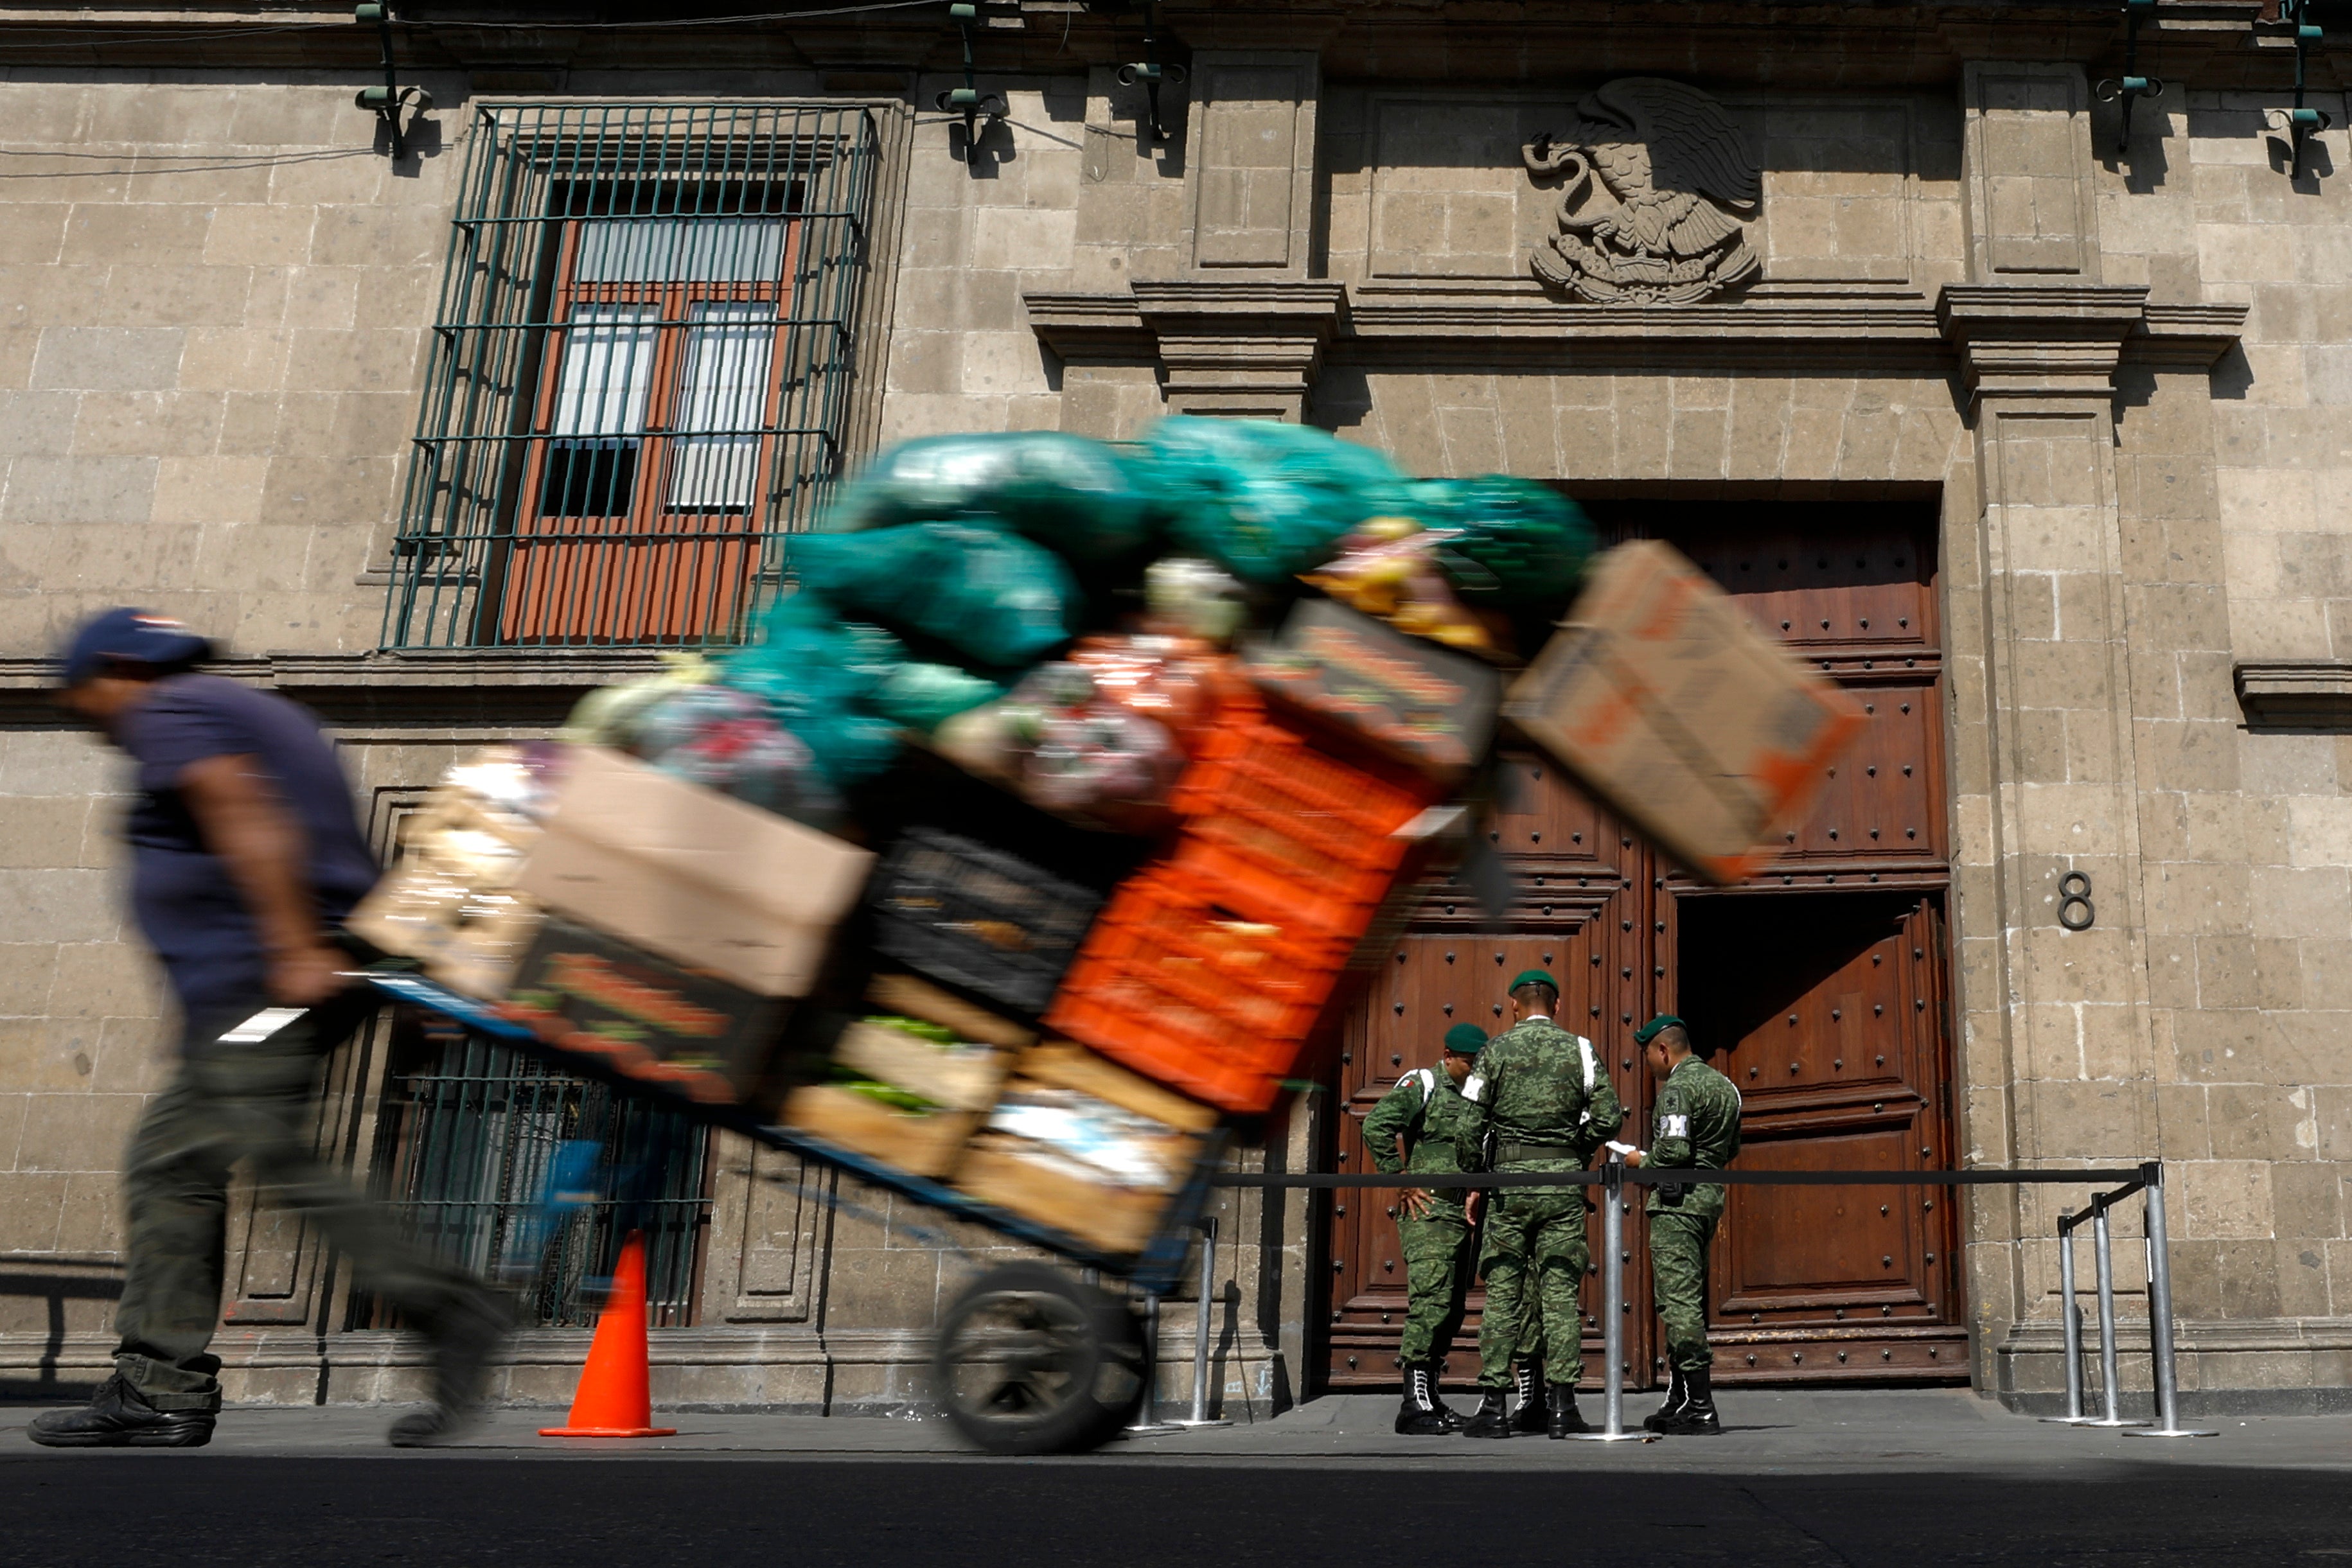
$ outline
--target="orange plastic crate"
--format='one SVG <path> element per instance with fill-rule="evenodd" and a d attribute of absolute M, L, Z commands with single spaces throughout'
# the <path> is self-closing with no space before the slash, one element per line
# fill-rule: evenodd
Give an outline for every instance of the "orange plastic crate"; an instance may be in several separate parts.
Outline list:
<path fill-rule="evenodd" d="M 1318 752 L 1299 737 L 1270 724 L 1249 722 L 1226 726 L 1216 732 L 1181 784 L 1173 801 L 1184 822 L 1175 854 L 1178 863 L 1205 882 L 1237 887 L 1334 936 L 1360 936 L 1394 881 L 1410 846 L 1392 835 L 1427 805 L 1427 790 L 1409 789 Z"/>
<path fill-rule="evenodd" d="M 1254 898 L 1229 898 L 1174 865 L 1162 865 L 1124 883 L 1099 918 L 1044 1020 L 1045 1025 L 1169 1085 L 1229 1111 L 1255 1113 L 1271 1105 L 1344 969 L 1350 945 L 1317 930 L 1271 918 Z"/>

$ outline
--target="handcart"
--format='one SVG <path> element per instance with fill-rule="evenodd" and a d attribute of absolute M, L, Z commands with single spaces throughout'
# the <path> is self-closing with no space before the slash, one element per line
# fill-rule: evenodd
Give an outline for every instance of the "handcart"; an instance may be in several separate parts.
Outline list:
<path fill-rule="evenodd" d="M 934 1392 L 943 1413 L 959 1433 L 987 1452 L 1013 1456 L 1083 1451 L 1106 1443 L 1128 1423 L 1143 1401 L 1154 1368 L 1137 1298 L 1157 1301 L 1175 1289 L 1209 1199 L 1213 1175 L 1230 1137 L 1227 1128 L 1213 1131 L 1145 1245 L 1134 1254 L 1114 1254 L 1073 1235 L 795 1129 L 770 1124 L 738 1106 L 698 1103 L 615 1070 L 610 1063 L 552 1046 L 493 1008 L 406 970 L 378 967 L 364 972 L 376 989 L 562 1069 L 642 1095 L 765 1145 L 822 1162 L 857 1178 L 1053 1254 L 1066 1268 L 1031 1260 L 1005 1263 L 982 1272 L 953 1302 L 937 1330 L 931 1362 Z M 1097 1281 L 1122 1282 L 1128 1292 L 1116 1295 Z"/>

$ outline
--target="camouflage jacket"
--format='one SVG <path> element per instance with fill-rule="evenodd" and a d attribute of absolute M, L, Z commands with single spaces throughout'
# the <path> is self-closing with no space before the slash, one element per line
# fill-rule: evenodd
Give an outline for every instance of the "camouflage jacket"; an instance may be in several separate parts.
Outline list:
<path fill-rule="evenodd" d="M 1458 1129 L 1472 1109 L 1442 1066 L 1408 1071 L 1366 1117 L 1362 1132 L 1377 1169 L 1384 1174 L 1412 1173 L 1450 1174 L 1462 1170 L 1457 1153 Z M 1432 1198 L 1445 1207 L 1459 1210 L 1466 1195 L 1466 1188 L 1433 1189 Z M 1410 1153 L 1401 1155 L 1397 1150 L 1401 1136 Z"/>
<path fill-rule="evenodd" d="M 1694 1055 L 1676 1065 L 1660 1089 L 1654 1109 L 1652 1144 L 1643 1162 L 1650 1167 L 1727 1168 L 1737 1156 L 1740 1148 L 1741 1095 L 1730 1080 Z M 1720 1213 L 1727 1191 L 1720 1183 L 1688 1186 L 1669 1183 L 1654 1186 L 1646 1206 L 1653 1212 L 1664 1207 L 1682 1207 L 1699 1212 Z"/>
<path fill-rule="evenodd" d="M 1604 1066 L 1591 1043 L 1546 1019 L 1534 1018 L 1495 1037 L 1482 1051 L 1462 1092 L 1471 1107 L 1456 1136 L 1457 1155 L 1466 1169 L 1479 1170 L 1529 1158 L 1560 1158 L 1583 1166 L 1595 1149 L 1616 1134 L 1625 1115 Z M 1557 1155 L 1511 1154 L 1513 1148 L 1557 1150 Z M 1491 1129 L 1496 1152 L 1490 1156 L 1483 1146 Z"/>

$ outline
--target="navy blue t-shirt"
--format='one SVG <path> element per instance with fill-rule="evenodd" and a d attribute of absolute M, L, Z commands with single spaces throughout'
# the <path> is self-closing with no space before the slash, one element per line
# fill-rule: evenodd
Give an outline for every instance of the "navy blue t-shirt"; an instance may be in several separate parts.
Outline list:
<path fill-rule="evenodd" d="M 186 1009 L 244 1003 L 262 996 L 265 967 L 256 924 L 226 865 L 208 850 L 179 789 L 181 775 L 193 763 L 218 756 L 253 755 L 274 781 L 279 800 L 307 834 L 309 883 L 322 921 L 339 925 L 379 875 L 355 815 L 351 791 L 331 744 L 310 712 L 293 702 L 215 675 L 183 674 L 164 678 L 124 719 L 117 741 L 136 761 L 140 797 L 129 814 L 126 834 L 133 853 L 133 911 Z"/>

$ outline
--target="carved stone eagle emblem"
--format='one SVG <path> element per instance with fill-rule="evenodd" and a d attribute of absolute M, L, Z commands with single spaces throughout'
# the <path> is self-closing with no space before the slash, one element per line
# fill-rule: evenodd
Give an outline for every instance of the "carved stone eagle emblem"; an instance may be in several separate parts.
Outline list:
<path fill-rule="evenodd" d="M 1608 83 L 1584 98 L 1566 135 L 1540 134 L 1522 149 L 1531 176 L 1562 178 L 1559 234 L 1532 253 L 1535 275 L 1589 301 L 1599 303 L 1683 303 L 1708 298 L 1754 277 L 1760 262 L 1747 242 L 1743 219 L 1754 217 L 1760 200 L 1759 173 L 1737 127 L 1715 99 L 1693 88 L 1661 78 L 1624 78 Z"/>

